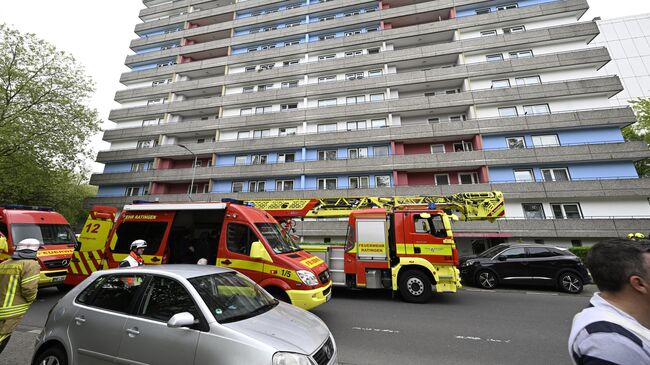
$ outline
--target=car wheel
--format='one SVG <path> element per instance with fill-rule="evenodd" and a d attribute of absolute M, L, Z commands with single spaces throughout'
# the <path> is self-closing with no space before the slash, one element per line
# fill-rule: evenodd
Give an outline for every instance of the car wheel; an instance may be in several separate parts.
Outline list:
<path fill-rule="evenodd" d="M 32 365 L 68 365 L 67 357 L 63 349 L 57 346 L 53 346 L 46 349 L 38 355 Z"/>
<path fill-rule="evenodd" d="M 486 289 L 494 289 L 497 285 L 497 280 L 496 275 L 492 272 L 488 270 L 484 270 L 479 272 L 476 276 L 476 282 L 481 288 Z"/>
<path fill-rule="evenodd" d="M 574 294 L 578 294 L 582 292 L 583 288 L 583 280 L 578 275 L 571 272 L 563 272 L 559 277 L 559 285 L 561 290 L 568 293 Z"/>
<path fill-rule="evenodd" d="M 413 303 L 423 303 L 429 300 L 432 296 L 432 284 L 430 278 L 419 270 L 408 270 L 399 276 L 399 289 L 402 296 L 405 301 Z"/>

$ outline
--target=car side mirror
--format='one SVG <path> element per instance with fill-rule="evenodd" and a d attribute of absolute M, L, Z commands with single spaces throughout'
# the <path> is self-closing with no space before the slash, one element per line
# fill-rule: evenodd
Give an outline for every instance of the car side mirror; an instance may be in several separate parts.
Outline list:
<path fill-rule="evenodd" d="M 273 260 L 264 246 L 260 241 L 256 241 L 252 243 L 250 253 L 250 257 L 254 259 L 260 259 L 269 262 L 273 262 Z"/>
<path fill-rule="evenodd" d="M 506 261 L 507 259 L 507 257 L 505 256 L 499 256 L 496 258 L 500 261 Z"/>
<path fill-rule="evenodd" d="M 167 323 L 168 328 L 174 328 L 187 327 L 192 326 L 195 322 L 195 318 L 191 313 L 187 312 L 178 313 L 171 317 Z"/>

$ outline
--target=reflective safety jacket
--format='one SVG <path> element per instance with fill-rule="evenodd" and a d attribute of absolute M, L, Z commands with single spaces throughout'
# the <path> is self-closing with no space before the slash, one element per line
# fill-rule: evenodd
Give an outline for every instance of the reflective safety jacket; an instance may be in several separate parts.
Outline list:
<path fill-rule="evenodd" d="M 20 321 L 22 317 L 27 311 L 30 305 L 36 298 L 40 273 L 40 266 L 37 260 L 25 259 L 15 260 L 14 258 L 0 263 L 0 339 L 11 334 Z"/>

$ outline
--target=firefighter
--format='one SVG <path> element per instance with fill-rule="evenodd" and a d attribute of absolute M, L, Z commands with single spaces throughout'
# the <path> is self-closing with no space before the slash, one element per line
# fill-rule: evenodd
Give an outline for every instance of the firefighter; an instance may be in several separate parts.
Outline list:
<path fill-rule="evenodd" d="M 0 263 L 0 299 L 4 302 L 0 308 L 0 354 L 7 344 L 12 333 L 36 297 L 37 293 L 40 274 L 40 266 L 37 260 L 37 252 L 41 244 L 37 239 L 29 238 L 21 241 L 16 245 L 15 250 L 10 259 Z"/>
<path fill-rule="evenodd" d="M 143 265 L 144 261 L 141 256 L 143 254 L 144 250 L 147 246 L 146 240 L 138 239 L 131 243 L 130 250 L 130 254 L 120 263 L 119 267 L 134 267 Z"/>

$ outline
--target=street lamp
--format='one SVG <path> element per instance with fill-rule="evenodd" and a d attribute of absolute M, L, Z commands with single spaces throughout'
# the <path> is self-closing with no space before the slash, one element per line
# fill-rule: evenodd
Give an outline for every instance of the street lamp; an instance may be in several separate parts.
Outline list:
<path fill-rule="evenodd" d="M 176 145 L 188 151 L 193 157 L 194 155 L 194 160 L 193 164 L 192 173 L 191 183 L 188 195 L 189 200 L 192 201 L 192 194 L 194 182 L 196 166 L 197 164 L 197 158 L 198 156 L 192 152 L 189 148 L 182 144 L 178 144 Z"/>

